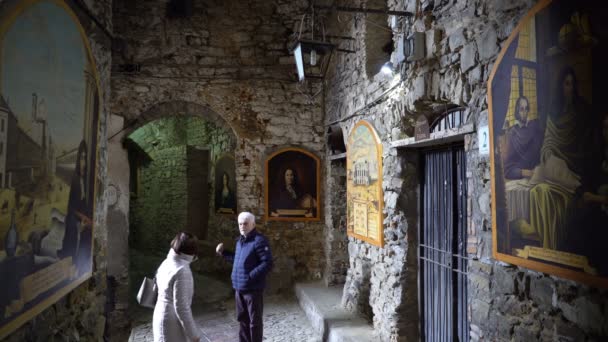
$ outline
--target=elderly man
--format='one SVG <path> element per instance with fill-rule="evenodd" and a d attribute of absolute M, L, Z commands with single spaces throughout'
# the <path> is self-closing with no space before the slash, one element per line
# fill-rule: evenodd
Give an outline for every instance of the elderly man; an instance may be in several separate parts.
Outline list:
<path fill-rule="evenodd" d="M 265 287 L 265 279 L 272 266 L 272 257 L 268 241 L 263 235 L 255 230 L 255 216 L 249 212 L 241 212 L 238 217 L 239 230 L 241 235 L 237 240 L 235 253 L 224 250 L 223 243 L 218 244 L 216 252 L 226 260 L 233 263 L 231 278 L 235 294 L 237 318 L 240 324 L 239 342 L 261 342 L 263 337 L 263 291 Z"/>

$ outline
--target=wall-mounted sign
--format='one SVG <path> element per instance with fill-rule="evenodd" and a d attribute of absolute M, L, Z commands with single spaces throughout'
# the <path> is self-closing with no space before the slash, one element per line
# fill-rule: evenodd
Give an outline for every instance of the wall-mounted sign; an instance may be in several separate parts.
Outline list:
<path fill-rule="evenodd" d="M 480 155 L 488 155 L 490 150 L 490 139 L 489 130 L 487 125 L 483 125 L 485 126 L 480 126 L 477 131 L 477 135 L 479 152 Z"/>
<path fill-rule="evenodd" d="M 86 36 L 75 13 L 62 1 L 13 1 L 0 12 L 0 125 L 0 249 L 0 340 L 28 320 L 34 317 L 91 276 L 92 266 L 94 207 L 100 97 L 96 69 Z"/>
<path fill-rule="evenodd" d="M 608 12 L 595 7 L 598 2 L 581 2 L 563 0 L 545 1 L 540 2 L 523 18 L 505 43 L 491 73 L 488 87 L 493 200 L 493 252 L 496 259 L 597 286 L 608 287 L 608 260 L 605 253 L 608 236 L 608 115 L 601 97 L 608 71 L 604 66 L 608 51 L 599 47 L 606 46 L 605 36 L 593 30 L 608 22 Z"/>
<path fill-rule="evenodd" d="M 113 184 L 109 184 L 106 189 L 106 199 L 108 206 L 112 207 L 113 206 L 117 203 L 120 196 L 120 191 L 117 186 Z"/>
<path fill-rule="evenodd" d="M 383 229 L 383 216 L 382 165 L 382 144 L 376 132 L 370 124 L 365 121 L 360 121 L 354 127 L 348 139 L 347 156 L 347 234 L 375 245 L 382 247 L 384 242 Z"/>

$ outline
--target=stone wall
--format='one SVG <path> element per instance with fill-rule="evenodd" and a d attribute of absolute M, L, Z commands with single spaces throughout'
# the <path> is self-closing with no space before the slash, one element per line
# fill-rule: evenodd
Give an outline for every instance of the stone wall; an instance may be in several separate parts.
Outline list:
<path fill-rule="evenodd" d="M 93 246 L 93 273 L 92 277 L 54 304 L 26 323 L 6 338 L 6 341 L 55 340 L 102 340 L 106 329 L 106 306 L 107 292 L 106 279 L 108 254 L 105 194 L 107 182 L 107 140 L 106 125 L 109 109 L 110 87 L 111 39 L 108 35 L 112 32 L 111 0 L 101 1 L 85 1 L 83 6 L 74 1 L 65 1 L 76 14 L 87 35 L 99 79 L 101 102 L 100 119 L 98 135 L 98 165 L 95 177 L 96 187 Z M 7 10 L 20 1 L 10 0 L 0 0 L 0 12 Z M 104 26 L 99 26 L 96 21 Z"/>
<path fill-rule="evenodd" d="M 366 71 L 368 64 L 365 55 L 367 38 L 364 32 L 374 30 L 370 26 L 378 22 L 369 23 L 363 15 L 358 14 L 343 20 L 351 24 L 342 27 L 342 31 L 335 34 L 355 38 L 354 46 L 357 54 L 338 54 L 329 72 L 325 103 L 327 124 L 340 124 L 347 140 L 353 126 L 360 120 L 365 119 L 374 126 L 382 142 L 384 208 L 384 247 L 380 248 L 350 237 L 348 241 L 349 267 L 344 288 L 342 303 L 346 308 L 360 312 L 371 321 L 380 340 L 387 341 L 394 339 L 405 340 L 405 335 L 416 341 L 418 322 L 415 252 L 417 241 L 417 213 L 415 203 L 413 208 L 406 200 L 416 198 L 417 183 L 415 158 L 407 158 L 390 147 L 390 141 L 405 137 L 404 132 L 411 130 L 410 123 L 406 118 L 405 107 L 401 100 L 406 90 L 399 75 L 395 77 Z M 329 173 L 340 172 L 346 177 L 345 166 L 339 165 L 337 170 L 330 170 Z M 341 205 L 341 201 L 328 204 L 330 208 Z M 335 228 L 328 226 L 328 235 L 333 235 Z M 351 6 L 359 6 L 358 2 L 350 2 Z M 379 23 L 386 25 L 385 29 L 389 29 L 388 23 Z M 331 168 L 337 167 L 332 163 Z"/>
<path fill-rule="evenodd" d="M 413 31 L 426 32 L 426 58 L 420 61 L 398 65 L 397 81 L 376 76 L 371 79 L 365 73 L 366 18 L 357 15 L 338 34 L 356 37 L 357 55 L 340 54 L 330 71 L 325 103 L 327 123 L 341 123 L 346 135 L 357 120 L 369 120 L 376 128 L 384 146 L 383 160 L 385 205 L 385 248 L 380 248 L 349 238 L 350 266 L 344 290 L 343 305 L 373 317 L 374 328 L 382 341 L 417 340 L 417 273 L 416 258 L 418 202 L 416 152 L 390 149 L 389 141 L 413 136 L 413 120 L 421 113 L 432 117 L 449 105 L 465 106 L 468 121 L 476 126 L 487 124 L 487 80 L 501 47 L 520 19 L 537 2 L 528 0 L 512 1 L 429 1 L 389 0 L 389 8 L 414 12 L 414 18 L 400 20 L 394 30 L 408 34 Z M 490 165 L 488 157 L 479 155 L 475 133 L 464 137 L 467 157 L 469 256 L 469 303 L 471 340 L 557 340 L 560 336 L 572 341 L 597 338 L 608 334 L 606 291 L 588 287 L 574 282 L 498 262 L 492 258 Z"/>
<path fill-rule="evenodd" d="M 264 212 L 264 164 L 266 156 L 280 148 L 290 146 L 302 147 L 322 157 L 323 145 L 323 112 L 320 97 L 311 99 L 295 82 L 295 67 L 287 49 L 287 43 L 307 4 L 283 0 L 270 2 L 261 0 L 244 2 L 236 0 L 195 2 L 191 16 L 184 18 L 169 18 L 166 13 L 166 1 L 116 3 L 114 7 L 114 24 L 120 36 L 116 44 L 112 82 L 113 97 L 112 112 L 125 118 L 127 130 L 160 117 L 180 114 L 185 111 L 159 111 L 153 108 L 176 102 L 205 108 L 205 113 L 199 114 L 218 124 L 222 123 L 234 131 L 237 139 L 234 151 L 236 163 L 238 211 L 251 210 L 258 218 L 258 229 L 269 237 L 275 260 L 275 265 L 270 281 L 272 290 L 287 289 L 295 278 L 320 279 L 323 267 L 323 223 L 278 223 L 266 224 L 260 220 Z M 190 116 L 196 114 L 186 108 Z"/>
<path fill-rule="evenodd" d="M 106 200 L 108 204 L 107 215 L 108 239 L 108 266 L 107 271 L 108 285 L 108 296 L 107 300 L 108 306 L 107 318 L 108 322 L 108 330 L 107 335 L 117 340 L 123 340 L 128 339 L 130 325 L 127 302 L 133 297 L 129 289 L 129 250 L 128 246 L 129 230 L 129 165 L 127 152 L 123 147 L 121 130 L 124 123 L 122 118 L 111 114 L 108 123 L 108 188 Z"/>
<path fill-rule="evenodd" d="M 182 230 L 187 225 L 187 182 L 186 178 L 187 160 L 185 144 L 172 147 L 168 147 L 156 150 L 151 156 L 152 160 L 149 165 L 141 169 L 137 197 L 131 197 L 130 228 L 130 248 L 141 249 L 152 251 L 165 251 L 178 230 Z"/>
<path fill-rule="evenodd" d="M 348 269 L 348 259 L 346 227 L 346 159 L 337 159 L 326 164 L 327 178 L 325 194 L 325 210 L 326 214 L 325 219 L 325 254 L 326 256 L 324 274 L 324 282 L 328 285 L 344 284 L 346 277 L 346 273 Z"/>
<path fill-rule="evenodd" d="M 139 146 L 151 160 L 145 165 L 140 166 L 137 194 L 131 199 L 131 210 L 130 221 L 131 235 L 130 240 L 132 248 L 160 251 L 164 253 L 177 231 L 187 229 L 189 186 L 187 176 L 188 163 L 187 146 L 209 151 L 209 161 L 206 166 L 209 170 L 208 179 L 203 180 L 209 185 L 209 206 L 208 239 L 215 241 L 234 236 L 234 223 L 227 225 L 226 220 L 216 219 L 213 207 L 214 181 L 213 164 L 222 154 L 232 151 L 235 146 L 235 138 L 230 131 L 197 117 L 170 117 L 156 120 L 141 127 L 129 135 L 129 139 Z M 231 228 L 230 234 L 224 233 Z"/>

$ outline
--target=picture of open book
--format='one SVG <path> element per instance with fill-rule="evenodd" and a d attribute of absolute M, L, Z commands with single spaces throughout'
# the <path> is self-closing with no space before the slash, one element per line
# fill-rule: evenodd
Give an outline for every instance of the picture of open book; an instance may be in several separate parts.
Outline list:
<path fill-rule="evenodd" d="M 530 179 L 530 183 L 534 185 L 541 183 L 546 183 L 558 186 L 571 193 L 574 193 L 577 188 L 581 185 L 579 176 L 569 169 L 565 161 L 552 154 L 545 162 L 535 167 L 532 178 Z"/>

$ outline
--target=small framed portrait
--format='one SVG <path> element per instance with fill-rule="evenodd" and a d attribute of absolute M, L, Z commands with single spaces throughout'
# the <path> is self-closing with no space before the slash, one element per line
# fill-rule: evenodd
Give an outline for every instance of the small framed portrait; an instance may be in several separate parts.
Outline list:
<path fill-rule="evenodd" d="M 236 177 L 234 156 L 230 154 L 225 154 L 218 159 L 215 164 L 215 213 L 220 214 L 235 215 L 237 211 L 236 188 Z"/>
<path fill-rule="evenodd" d="M 320 221 L 320 180 L 320 159 L 313 154 L 300 148 L 287 148 L 278 151 L 269 156 L 266 161 L 265 195 L 266 201 L 265 220 L 291 221 Z"/>

